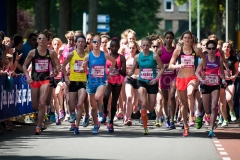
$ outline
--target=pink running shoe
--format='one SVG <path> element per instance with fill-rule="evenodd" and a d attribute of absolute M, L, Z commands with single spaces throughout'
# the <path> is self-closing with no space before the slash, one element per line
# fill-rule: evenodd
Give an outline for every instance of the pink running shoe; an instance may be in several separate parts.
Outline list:
<path fill-rule="evenodd" d="M 191 127 L 195 125 L 194 118 L 193 117 L 189 117 L 189 126 Z"/>
<path fill-rule="evenodd" d="M 59 119 L 63 119 L 65 115 L 64 114 L 64 110 L 60 110 L 59 117 Z"/>
<path fill-rule="evenodd" d="M 117 115 L 117 118 L 120 119 L 118 120 L 123 119 L 123 113 L 121 112 L 120 111 Z"/>
<path fill-rule="evenodd" d="M 209 126 L 210 124 L 210 115 L 209 114 L 205 114 L 205 122 L 206 126 Z"/>

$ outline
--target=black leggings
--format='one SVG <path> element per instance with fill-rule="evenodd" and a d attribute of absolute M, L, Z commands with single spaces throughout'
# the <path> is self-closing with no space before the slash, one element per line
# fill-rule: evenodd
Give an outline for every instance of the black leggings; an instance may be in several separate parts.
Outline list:
<path fill-rule="evenodd" d="M 103 100 L 104 106 L 104 114 L 106 114 L 107 116 L 108 112 L 107 109 L 108 105 L 108 101 L 111 94 L 112 93 L 111 110 L 111 116 L 110 123 L 113 124 L 113 120 L 115 116 L 117 108 L 116 109 L 118 99 L 121 91 L 121 86 L 123 85 L 119 84 L 114 84 L 108 83 L 106 89 Z"/>

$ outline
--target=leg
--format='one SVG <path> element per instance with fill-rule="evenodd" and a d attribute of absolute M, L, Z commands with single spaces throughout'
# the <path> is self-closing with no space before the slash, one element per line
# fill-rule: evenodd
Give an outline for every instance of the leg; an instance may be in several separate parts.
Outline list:
<path fill-rule="evenodd" d="M 216 106 L 218 105 L 219 91 L 220 90 L 214 90 L 211 94 L 211 103 L 212 101 L 211 106 L 211 114 L 212 112 L 211 117 L 211 129 L 214 130 L 216 118 L 217 118 L 217 112 L 218 114 L 217 108 Z"/>
<path fill-rule="evenodd" d="M 138 90 L 139 96 L 139 98 L 141 102 L 141 116 L 143 124 L 144 129 L 147 129 L 147 93 L 146 88 L 142 87 L 141 86 Z"/>
<path fill-rule="evenodd" d="M 233 108 L 234 108 L 234 103 L 233 99 L 235 90 L 235 86 L 232 84 L 233 85 L 229 85 L 226 89 L 226 98 L 230 111 L 231 121 L 235 121 L 237 119 Z"/>
<path fill-rule="evenodd" d="M 38 120 L 37 126 L 40 127 L 42 125 L 44 118 L 45 110 L 46 106 L 46 102 L 48 95 L 50 87 L 49 84 L 45 84 L 41 86 L 40 89 L 40 94 L 39 105 Z"/>
<path fill-rule="evenodd" d="M 103 125 L 106 121 L 106 118 L 108 114 L 108 110 L 109 98 L 111 94 L 112 90 L 112 84 L 108 83 L 108 86 L 107 84 L 103 99 L 104 113 L 103 118 L 101 122 Z"/>
<path fill-rule="evenodd" d="M 87 96 L 86 90 L 85 88 L 81 88 L 80 91 L 79 89 L 77 95 L 78 93 L 78 101 L 77 105 L 78 109 L 76 117 L 76 127 L 78 127 L 80 123 L 81 118 L 82 116 L 83 104 Z"/>
<path fill-rule="evenodd" d="M 196 80 L 192 80 L 188 83 L 187 90 L 188 102 L 190 113 L 189 119 L 190 119 L 189 121 L 191 126 L 195 125 L 194 124 L 193 115 L 194 117 L 194 104 L 195 106 L 194 99 L 195 101 L 193 94 L 197 85 L 197 81 Z"/>
<path fill-rule="evenodd" d="M 226 93 L 224 88 L 220 88 L 220 108 L 224 121 L 227 121 L 227 117 L 226 102 Z"/>
<path fill-rule="evenodd" d="M 130 118 L 131 120 L 131 116 L 133 109 L 133 99 L 135 94 L 134 93 L 134 89 L 132 85 L 130 84 L 125 84 L 126 98 L 126 113 L 125 111 L 126 115 L 125 119 L 126 121 Z"/>

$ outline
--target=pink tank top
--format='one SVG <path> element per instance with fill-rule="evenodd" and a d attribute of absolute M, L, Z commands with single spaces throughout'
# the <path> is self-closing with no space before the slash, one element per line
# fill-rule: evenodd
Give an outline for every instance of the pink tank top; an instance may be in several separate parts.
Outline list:
<path fill-rule="evenodd" d="M 68 54 L 74 50 L 75 48 L 75 46 L 71 47 L 70 51 L 67 46 L 66 44 L 64 47 L 64 49 L 62 53 L 63 60 L 61 61 L 63 61 L 67 58 Z"/>
<path fill-rule="evenodd" d="M 108 81 L 109 83 L 116 84 L 121 84 L 123 81 L 122 77 L 119 73 L 119 71 L 121 68 L 121 63 L 120 56 L 119 54 L 116 60 L 116 63 L 118 68 L 116 69 L 115 67 L 111 73 L 109 73 L 109 70 L 112 64 L 112 62 L 108 60 L 107 59 L 106 66 L 107 70 L 107 74 L 110 74 L 111 76 L 110 80 L 109 78 Z"/>
<path fill-rule="evenodd" d="M 160 58 L 163 64 L 167 64 L 168 65 L 169 64 L 172 57 L 173 53 L 175 49 L 174 47 L 173 47 L 171 52 L 167 52 L 167 51 L 163 45 L 162 50 L 162 55 L 161 53 Z M 164 70 L 164 73 L 162 74 L 168 74 L 166 75 L 171 74 L 176 74 L 176 72 L 172 70 L 169 70 L 167 66 Z"/>

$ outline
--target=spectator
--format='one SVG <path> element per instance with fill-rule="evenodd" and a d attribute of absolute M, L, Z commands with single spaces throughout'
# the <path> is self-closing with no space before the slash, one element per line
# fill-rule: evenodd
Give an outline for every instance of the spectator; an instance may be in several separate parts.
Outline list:
<path fill-rule="evenodd" d="M 21 52 L 22 53 L 23 53 L 22 57 L 23 61 L 24 62 L 28 54 L 32 49 L 36 48 L 37 42 L 37 34 L 33 33 L 30 33 L 28 37 L 27 42 L 24 43 L 20 50 Z"/>
<path fill-rule="evenodd" d="M 13 54 L 13 64 L 15 64 L 11 66 L 11 71 L 15 71 L 15 73 L 20 74 L 18 73 L 23 73 L 22 66 L 24 62 L 20 49 L 23 45 L 23 37 L 21 35 L 15 34 L 17 35 L 14 35 L 13 39 L 14 43 L 13 46 L 15 50 Z M 16 63 L 14 62 L 17 61 Z"/>

